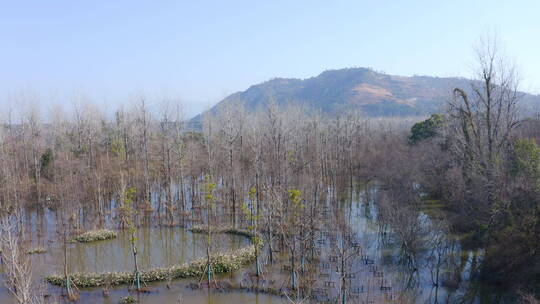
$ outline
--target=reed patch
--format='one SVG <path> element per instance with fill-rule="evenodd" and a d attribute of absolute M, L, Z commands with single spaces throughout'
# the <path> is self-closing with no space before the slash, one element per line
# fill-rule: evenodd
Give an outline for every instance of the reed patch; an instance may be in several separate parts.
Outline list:
<path fill-rule="evenodd" d="M 140 272 L 142 281 L 147 282 L 163 281 L 171 279 L 175 279 L 199 277 L 205 274 L 207 270 L 207 259 L 205 257 L 181 265 L 177 265 L 169 267 L 160 267 Z M 252 262 L 255 258 L 255 245 L 249 245 L 249 246 L 236 250 L 223 253 L 218 253 L 211 256 L 210 261 L 214 273 L 227 273 L 238 270 L 243 266 Z M 107 272 L 105 273 L 74 273 L 69 275 L 71 282 L 77 286 L 82 288 L 97 287 L 104 286 L 108 284 L 113 286 L 133 283 L 133 273 L 129 272 Z M 46 277 L 45 280 L 54 285 L 63 286 L 66 280 L 63 275 L 54 274 Z"/>
<path fill-rule="evenodd" d="M 32 248 L 26 251 L 25 253 L 30 255 L 33 254 L 41 254 L 47 252 L 47 250 L 43 247 L 34 247 L 36 248 Z"/>
<path fill-rule="evenodd" d="M 85 243 L 113 239 L 117 237 L 117 233 L 115 231 L 103 229 L 99 229 L 101 230 L 94 230 L 88 231 L 79 235 L 75 237 L 72 241 L 76 242 Z"/>

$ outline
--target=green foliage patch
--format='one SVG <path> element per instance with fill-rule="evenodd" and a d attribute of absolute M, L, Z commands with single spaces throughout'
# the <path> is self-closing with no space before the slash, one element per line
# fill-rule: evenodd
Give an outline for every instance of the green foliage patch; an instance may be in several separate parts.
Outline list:
<path fill-rule="evenodd" d="M 422 141 L 435 136 L 438 135 L 439 128 L 441 127 L 444 121 L 444 116 L 440 114 L 433 114 L 429 119 L 419 122 L 413 125 L 410 136 L 408 138 L 410 144 L 414 145 Z"/>

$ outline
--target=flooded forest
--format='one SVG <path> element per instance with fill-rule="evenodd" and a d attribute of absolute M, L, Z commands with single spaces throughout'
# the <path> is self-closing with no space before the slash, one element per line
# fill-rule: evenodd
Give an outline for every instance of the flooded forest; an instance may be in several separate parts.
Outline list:
<path fill-rule="evenodd" d="M 495 53 L 487 52 L 479 58 L 479 78 L 468 87 L 448 89 L 448 103 L 440 113 L 420 119 L 389 118 L 375 119 L 353 112 L 333 117 L 298 106 L 281 104 L 270 100 L 258 110 L 247 110 L 240 103 L 222 106 L 205 116 L 198 126 L 183 123 L 182 106 L 171 99 L 152 103 L 141 96 L 110 114 L 85 100 L 68 109 L 27 107 L 4 113 L 0 133 L 0 303 L 344 303 L 535 303 L 540 284 L 540 115 L 521 110 L 513 70 L 500 67 Z M 21 105 L 34 96 L 21 94 Z"/>

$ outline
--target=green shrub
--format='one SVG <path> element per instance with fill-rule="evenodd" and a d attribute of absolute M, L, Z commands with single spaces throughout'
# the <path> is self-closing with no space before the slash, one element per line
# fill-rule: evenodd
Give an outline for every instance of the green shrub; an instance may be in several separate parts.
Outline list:
<path fill-rule="evenodd" d="M 430 118 L 423 121 L 417 123 L 412 126 L 410 135 L 408 138 L 410 144 L 414 145 L 422 141 L 435 136 L 439 134 L 439 129 L 442 125 L 444 121 L 444 116 L 440 114 L 433 114 Z"/>

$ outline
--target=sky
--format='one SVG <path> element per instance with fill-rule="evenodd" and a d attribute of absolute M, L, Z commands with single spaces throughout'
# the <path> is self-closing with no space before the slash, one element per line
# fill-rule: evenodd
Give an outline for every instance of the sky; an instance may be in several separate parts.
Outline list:
<path fill-rule="evenodd" d="M 395 75 L 470 76 L 474 58 L 472 48 L 479 37 L 488 32 L 496 32 L 505 52 L 519 67 L 523 90 L 540 94 L 540 1 L 463 0 L 453 1 L 360 1 L 318 0 L 226 1 L 166 1 L 106 0 L 80 1 L 66 0 L 34 1 L 20 0 L 16 1 L 0 0 L 0 106 L 18 107 L 17 96 L 31 91 L 36 103 L 69 105 L 81 99 L 92 100 L 106 110 L 142 95 L 155 103 L 163 99 L 181 100 L 188 117 L 203 111 L 231 93 L 244 90 L 250 86 L 277 77 L 310 78 L 325 70 L 352 67 L 369 67 L 375 70 Z"/>

